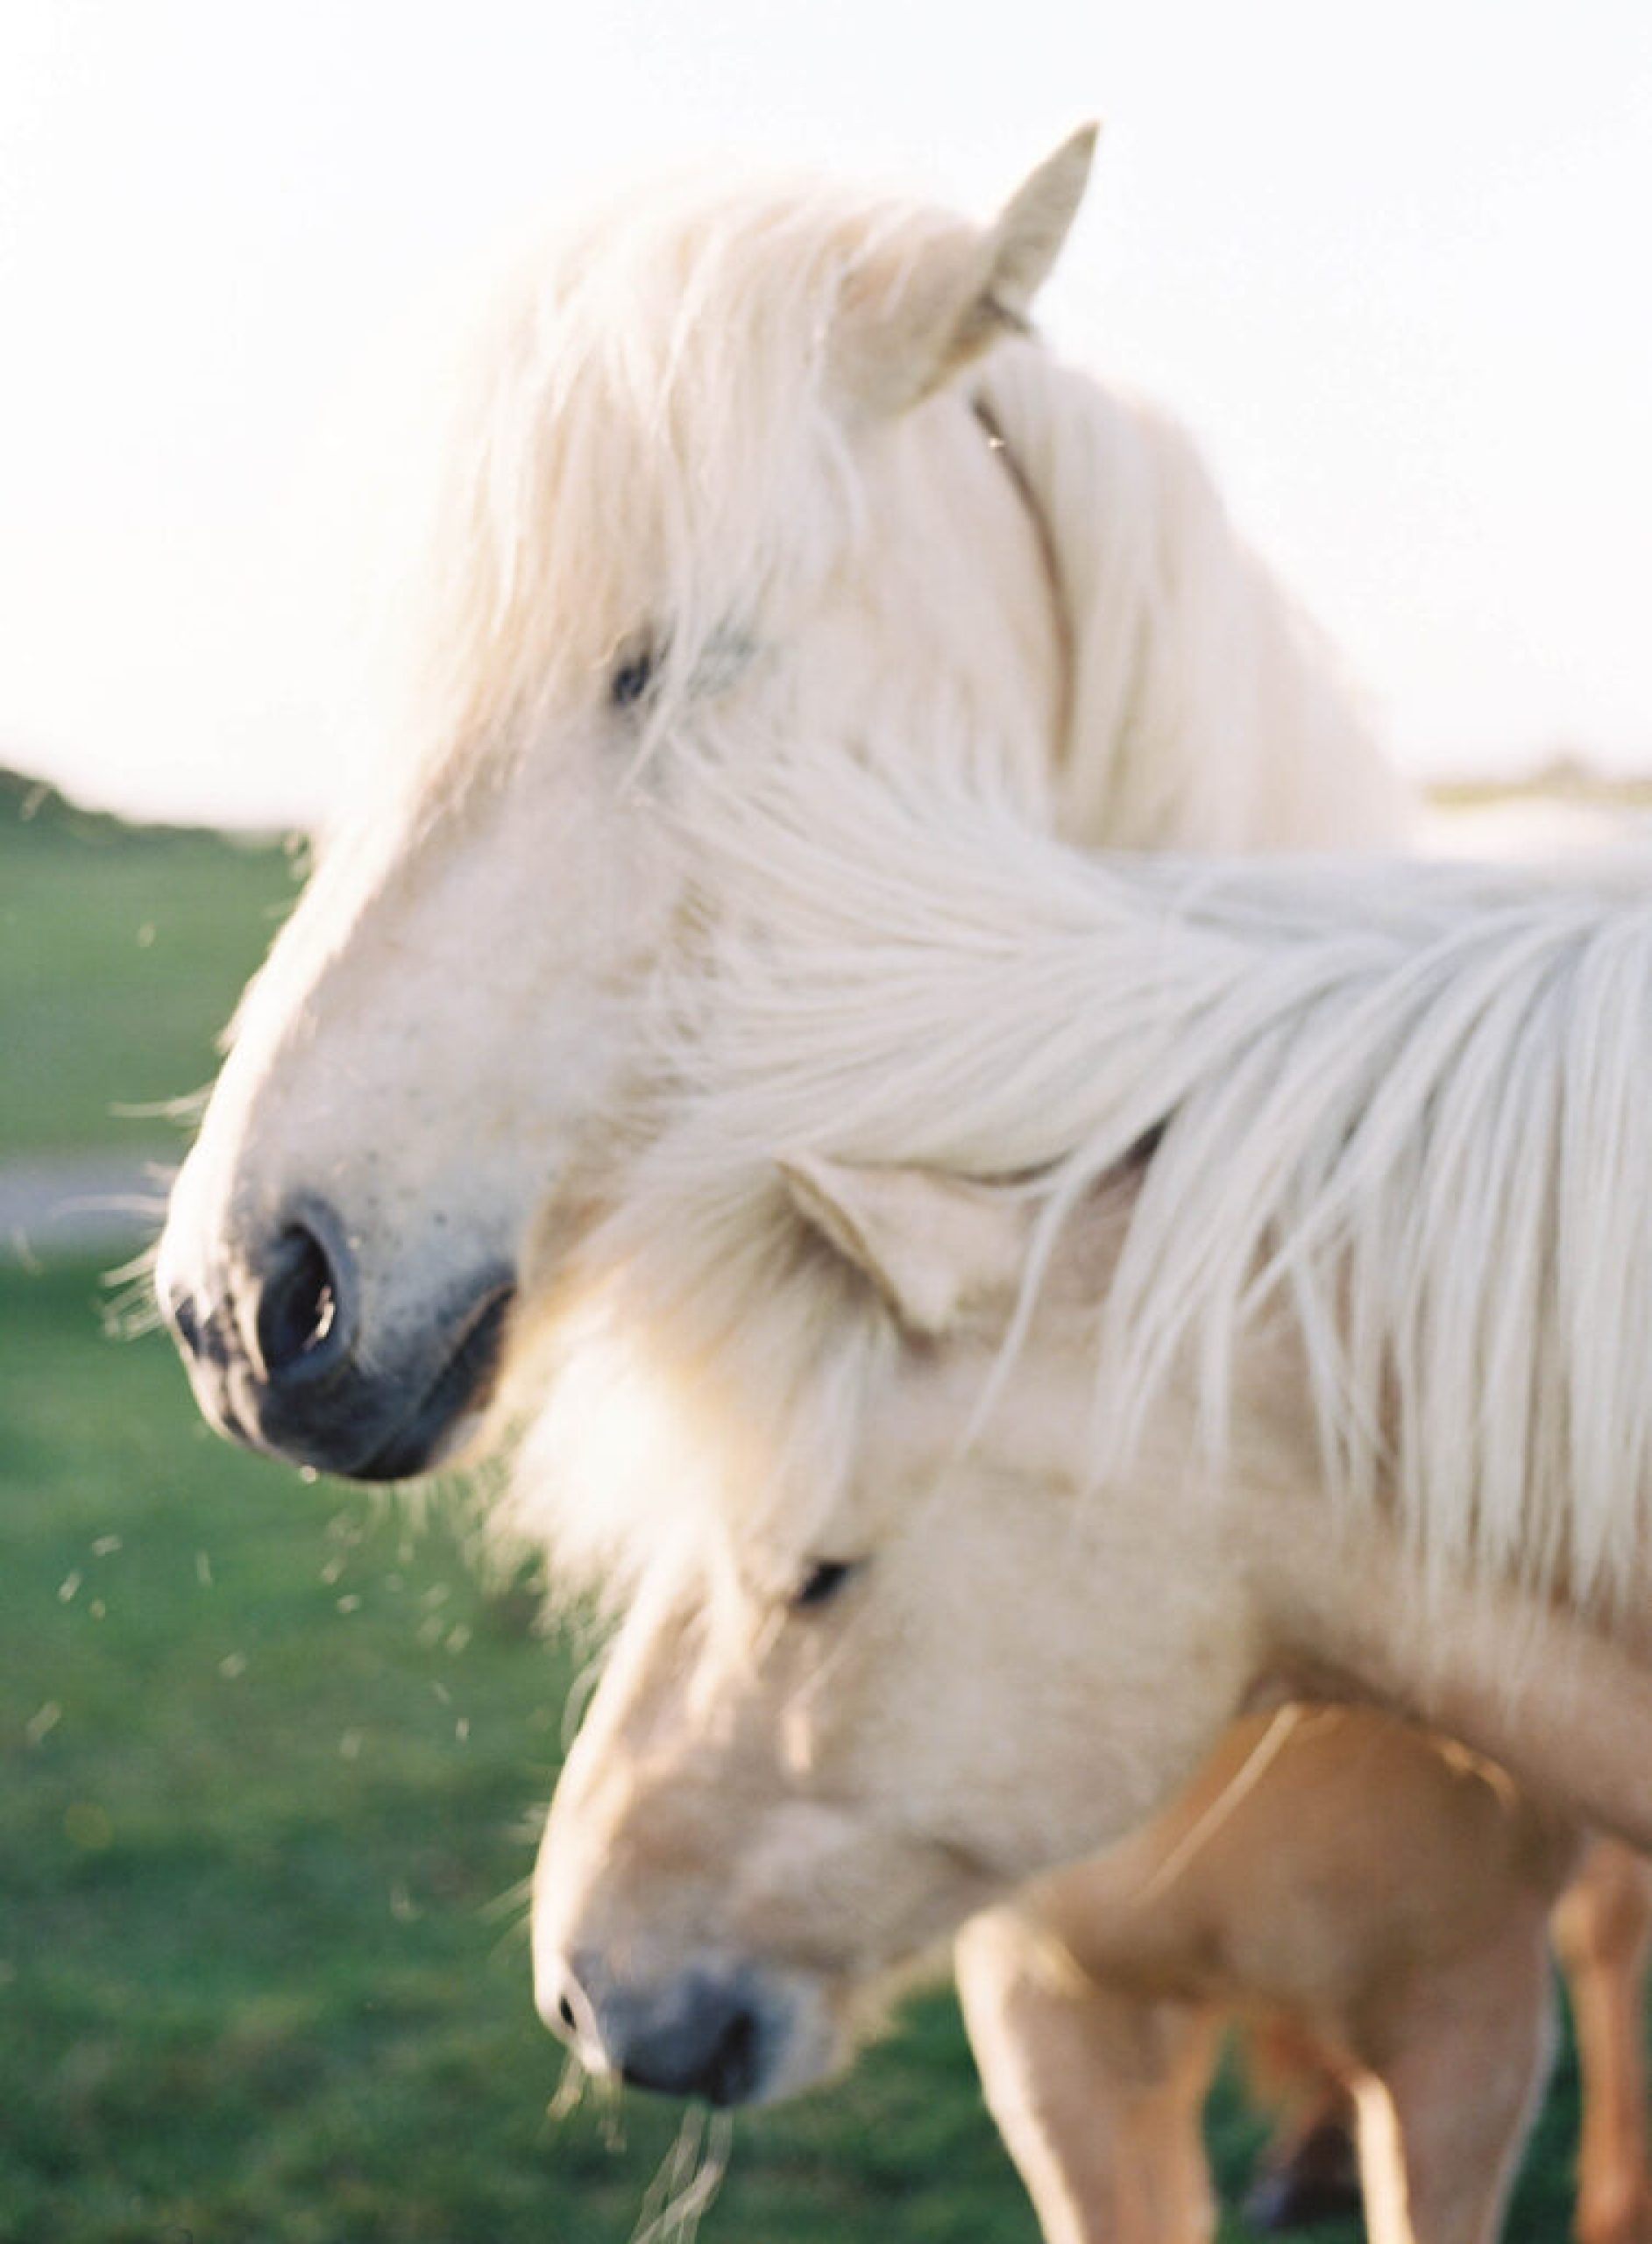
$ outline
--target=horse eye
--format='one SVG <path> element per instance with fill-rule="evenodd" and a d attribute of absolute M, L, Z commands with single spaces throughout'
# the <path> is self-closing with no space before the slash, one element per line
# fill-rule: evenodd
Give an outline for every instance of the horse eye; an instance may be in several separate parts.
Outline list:
<path fill-rule="evenodd" d="M 646 648 L 626 654 L 612 672 L 609 683 L 610 701 L 615 707 L 622 709 L 632 707 L 644 698 L 653 682 L 656 664 L 653 651 Z"/>
<path fill-rule="evenodd" d="M 840 1561 L 820 1561 L 812 1566 L 793 1594 L 791 1604 L 793 1610 L 819 1608 L 830 1601 L 859 1568 L 855 1562 Z"/>

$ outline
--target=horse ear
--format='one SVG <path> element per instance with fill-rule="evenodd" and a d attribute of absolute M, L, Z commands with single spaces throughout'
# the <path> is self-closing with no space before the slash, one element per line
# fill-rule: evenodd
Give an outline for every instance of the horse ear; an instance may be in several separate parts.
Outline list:
<path fill-rule="evenodd" d="M 916 403 L 1005 335 L 1027 327 L 1033 299 L 1052 267 L 1074 218 L 1087 185 L 1097 136 L 1096 125 L 1086 124 L 1069 137 L 1017 188 L 984 235 L 965 227 L 927 246 L 919 259 L 892 274 L 873 261 L 847 287 L 834 353 L 839 375 L 850 393 L 876 409 L 897 413 Z"/>
<path fill-rule="evenodd" d="M 955 1327 L 968 1310 L 1010 1301 L 1021 1278 L 1029 1228 L 1027 1203 L 1008 1189 L 914 1168 L 859 1167 L 800 1154 L 778 1164 L 782 1178 L 799 1213 L 820 1237 L 871 1282 L 904 1325 L 915 1333 L 938 1338 Z"/>
<path fill-rule="evenodd" d="M 979 305 L 970 308 L 976 315 L 995 314 L 996 322 L 983 340 L 989 340 L 1005 324 L 1025 326 L 1030 318 L 1033 300 L 1051 272 L 1074 222 L 1088 184 L 1100 128 L 1089 122 L 1074 131 L 1031 174 L 1007 202 L 986 239 L 989 257 L 988 287 Z"/>

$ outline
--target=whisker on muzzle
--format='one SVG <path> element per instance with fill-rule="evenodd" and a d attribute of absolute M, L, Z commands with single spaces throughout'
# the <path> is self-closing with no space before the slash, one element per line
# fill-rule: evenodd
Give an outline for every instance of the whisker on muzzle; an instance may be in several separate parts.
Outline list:
<path fill-rule="evenodd" d="M 733 2118 L 729 2113 L 691 2109 L 684 2114 L 676 2139 L 647 2194 L 629 2244 L 693 2244 L 700 2222 L 718 2195 L 727 2174 L 733 2141 Z"/>

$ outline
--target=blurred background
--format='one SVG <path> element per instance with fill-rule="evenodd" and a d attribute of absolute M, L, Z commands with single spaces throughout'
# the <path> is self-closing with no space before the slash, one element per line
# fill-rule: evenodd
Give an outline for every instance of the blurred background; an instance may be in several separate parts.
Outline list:
<path fill-rule="evenodd" d="M 105 1278 L 143 1239 L 181 1138 L 168 1104 L 209 1078 L 215 1036 L 294 893 L 303 852 L 281 838 L 325 811 L 332 752 L 294 654 L 315 466 L 317 428 L 396 322 L 542 211 L 612 177 L 709 153 L 884 176 L 985 214 L 1075 121 L 1104 121 L 1092 196 L 1042 309 L 1056 347 L 1152 392 L 1194 429 L 1240 522 L 1344 645 L 1409 769 L 1470 797 L 1516 789 L 1637 801 L 1652 761 L 1652 14 L 1634 0 L 1398 0 L 1380 11 L 1205 0 L 961 11 L 939 0 L 607 0 L 605 5 L 293 0 L 278 11 L 179 0 L 11 0 L 0 20 L 0 2237 L 89 2244 L 621 2240 L 665 2234 L 699 2153 L 671 2114 L 592 2107 L 549 2115 L 560 2059 L 531 2016 L 519 1899 L 578 1650 L 544 1643 L 521 1586 L 479 1577 L 457 1499 L 421 1517 L 232 1453 L 197 1424 L 164 1341 L 141 1333 L 143 1281 Z M 741 2127 L 706 2240 L 1033 2239 L 1035 2227 L 984 2115 L 948 1999 L 934 1996 L 838 2091 Z M 1575 2091 L 1563 2059 L 1510 2233 L 1531 2240 L 1563 2233 Z M 1258 2131 L 1227 2086 L 1212 2122 L 1225 2188 L 1240 2192 Z"/>
<path fill-rule="evenodd" d="M 1522 770 L 1563 751 L 1620 768 L 1652 747 L 1652 641 L 1641 608 L 1652 567 L 1652 308 L 1643 280 L 1652 211 L 1652 20 L 1637 1 L 1400 0 L 1373 12 L 1283 1 L 1158 0 L 1151 6 L 1030 0 L 1006 15 L 918 0 L 742 0 L 319 4 L 226 10 L 204 0 L 15 0 L 0 16 L 0 736 L 8 755 L 97 802 L 156 814 L 291 820 L 310 816 L 327 785 L 271 627 L 271 553 L 287 543 L 282 504 L 326 402 L 407 305 L 542 210 L 607 178 L 711 152 L 890 177 L 985 214 L 1075 121 L 1099 115 L 1103 145 L 1088 205 L 1043 309 L 1057 346 L 1145 386 L 1182 415 L 1206 446 L 1239 518 L 1339 637 L 1386 710 L 1400 752 L 1427 772 Z"/>

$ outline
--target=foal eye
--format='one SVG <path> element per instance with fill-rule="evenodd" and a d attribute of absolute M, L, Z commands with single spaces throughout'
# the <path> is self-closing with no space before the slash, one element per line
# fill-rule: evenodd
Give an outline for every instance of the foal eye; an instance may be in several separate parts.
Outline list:
<path fill-rule="evenodd" d="M 790 1601 L 793 1610 L 818 1608 L 828 1603 L 859 1569 L 855 1561 L 819 1561 L 809 1569 Z"/>
<path fill-rule="evenodd" d="M 632 650 L 620 659 L 611 674 L 609 684 L 609 698 L 613 706 L 620 709 L 632 708 L 646 696 L 653 682 L 656 671 L 656 661 L 653 650 L 646 647 Z"/>

